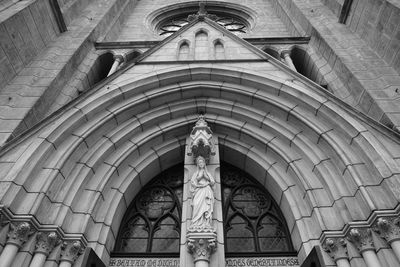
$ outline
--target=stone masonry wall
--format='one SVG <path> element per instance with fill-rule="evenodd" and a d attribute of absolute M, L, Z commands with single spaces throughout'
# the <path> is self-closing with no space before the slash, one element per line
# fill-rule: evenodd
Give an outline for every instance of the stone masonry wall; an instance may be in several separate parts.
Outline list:
<path fill-rule="evenodd" d="M 314 50 L 325 58 L 343 83 L 347 85 L 356 104 L 351 105 L 373 118 L 396 130 L 400 130 L 400 110 L 399 95 L 400 77 L 397 71 L 384 60 L 367 44 L 357 35 L 355 34 L 346 26 L 337 22 L 337 17 L 319 0 L 308 1 L 290 0 L 284 0 L 280 1 L 275 1 L 276 9 L 283 9 L 285 14 L 295 22 L 287 24 L 288 27 L 296 26 L 298 31 L 307 35 L 311 35 L 310 45 Z"/>
<path fill-rule="evenodd" d="M 0 86 L 0 146 L 8 140 L 18 135 L 31 128 L 37 123 L 44 118 L 56 98 L 60 93 L 63 87 L 71 78 L 76 71 L 79 65 L 93 47 L 93 41 L 102 38 L 103 34 L 111 29 L 116 20 L 120 19 L 120 14 L 135 5 L 136 1 L 116 0 L 90 6 L 80 12 L 80 17 L 76 19 L 68 25 L 68 31 L 64 33 L 53 41 L 48 43 L 38 56 L 33 57 L 25 66 L 20 66 L 19 72 L 12 80 L 9 77 L 7 86 Z M 28 7 L 34 9 L 35 2 Z M 24 15 L 23 10 L 18 16 Z"/>
<path fill-rule="evenodd" d="M 38 0 L 36 1 L 22 1 L 0 12 L 0 88 L 2 87 L 13 78 L 39 54 L 52 41 L 58 36 L 59 30 L 52 13 L 48 1 L 44 0 Z"/>
<path fill-rule="evenodd" d="M 350 13 L 346 23 L 348 27 L 352 32 L 357 34 L 383 59 L 399 73 L 400 73 L 400 1 L 380 0 L 354 0 Z"/>

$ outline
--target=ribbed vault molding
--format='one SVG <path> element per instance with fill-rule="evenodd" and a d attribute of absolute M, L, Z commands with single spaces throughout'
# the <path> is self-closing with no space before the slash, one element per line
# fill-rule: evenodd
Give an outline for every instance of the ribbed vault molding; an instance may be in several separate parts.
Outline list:
<path fill-rule="evenodd" d="M 357 120 L 351 112 L 338 106 L 337 100 L 273 76 L 264 76 L 224 69 L 199 67 L 162 72 L 149 76 L 131 79 L 122 76 L 103 88 L 80 100 L 58 117 L 2 155 L 2 161 L 12 163 L 3 181 L 9 181 L 8 186 L 1 194 L 2 201 L 15 214 L 32 214 L 42 224 L 60 225 L 66 233 L 78 234 L 83 233 L 99 255 L 106 258 L 113 246 L 120 222 L 127 207 L 141 187 L 161 171 L 183 160 L 185 139 L 200 112 L 204 112 L 215 134 L 219 136 L 222 159 L 243 169 L 263 183 L 280 206 L 291 230 L 294 246 L 305 254 L 319 239 L 323 231 L 342 229 L 346 222 L 366 219 L 374 209 L 394 209 L 399 197 L 390 187 L 400 172 L 389 147 L 385 147 L 376 134 L 381 135 L 397 146 L 388 133 L 364 127 L 363 118 Z M 383 191 L 387 199 L 380 199 Z"/>

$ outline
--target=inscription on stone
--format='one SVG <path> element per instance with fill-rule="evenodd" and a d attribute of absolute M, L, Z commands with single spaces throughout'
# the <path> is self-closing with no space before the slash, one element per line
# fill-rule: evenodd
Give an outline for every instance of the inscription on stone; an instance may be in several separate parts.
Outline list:
<path fill-rule="evenodd" d="M 240 257 L 236 258 L 227 258 L 226 261 L 226 267 L 254 267 L 258 266 L 267 267 L 275 267 L 286 266 L 297 267 L 299 266 L 299 262 L 297 258 L 295 257 L 253 257 L 249 258 Z"/>
<path fill-rule="evenodd" d="M 294 267 L 299 267 L 299 262 L 297 257 L 239 257 L 235 258 L 226 258 L 226 267 L 254 267 L 258 266 L 265 267 L 283 267 L 287 266 Z M 109 267 L 180 267 L 179 262 L 179 258 L 112 258 L 109 263 Z"/>
<path fill-rule="evenodd" d="M 179 267 L 179 258 L 112 258 L 110 261 L 109 267 Z"/>

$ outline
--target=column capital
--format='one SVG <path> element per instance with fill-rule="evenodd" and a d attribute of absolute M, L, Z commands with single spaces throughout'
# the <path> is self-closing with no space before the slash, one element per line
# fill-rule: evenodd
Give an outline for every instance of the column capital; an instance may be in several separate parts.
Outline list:
<path fill-rule="evenodd" d="M 72 265 L 78 257 L 82 252 L 83 247 L 80 241 L 66 241 L 68 242 L 64 242 L 61 254 L 61 260 L 59 261 L 66 261 L 71 263 Z"/>
<path fill-rule="evenodd" d="M 348 240 L 354 244 L 360 252 L 361 253 L 368 250 L 375 250 L 374 245 L 372 238 L 371 231 L 369 228 L 363 228 L 361 229 L 351 229 L 348 235 Z"/>
<path fill-rule="evenodd" d="M 40 253 L 45 254 L 47 257 L 50 253 L 59 242 L 60 244 L 60 239 L 56 233 L 54 232 L 41 232 L 37 235 L 36 239 L 37 238 L 35 253 Z"/>
<path fill-rule="evenodd" d="M 117 55 L 113 55 L 113 59 L 116 61 L 120 62 L 124 61 L 124 59 L 123 55 L 115 54 Z"/>
<path fill-rule="evenodd" d="M 335 262 L 339 260 L 340 259 L 348 259 L 347 250 L 347 241 L 343 238 L 328 238 L 323 246 L 324 250 L 333 258 Z"/>
<path fill-rule="evenodd" d="M 217 241 L 217 237 L 216 233 L 197 233 L 189 232 L 187 236 L 187 244 L 189 252 L 193 255 L 194 261 L 195 263 L 200 260 L 209 262 L 211 254 L 216 250 Z"/>
<path fill-rule="evenodd" d="M 393 242 L 394 241 L 399 241 L 400 239 L 400 218 L 398 215 L 397 217 L 393 217 L 379 218 L 376 223 L 374 229 L 377 233 L 379 233 L 381 237 L 385 239 L 389 244 Z"/>
<path fill-rule="evenodd" d="M 10 225 L 11 229 L 8 234 L 8 237 L 7 244 L 13 244 L 19 247 L 23 247 L 21 246 L 27 241 L 29 237 L 33 232 L 30 223 L 26 222 L 23 222 L 19 223 L 11 223 Z"/>
<path fill-rule="evenodd" d="M 281 52 L 281 57 L 290 56 L 291 52 L 291 50 L 287 49 L 283 50 Z"/>

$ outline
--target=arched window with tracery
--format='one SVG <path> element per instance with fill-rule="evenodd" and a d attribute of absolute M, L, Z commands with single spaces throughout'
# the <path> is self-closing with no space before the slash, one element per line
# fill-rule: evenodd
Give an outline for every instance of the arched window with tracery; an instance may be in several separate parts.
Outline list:
<path fill-rule="evenodd" d="M 231 253 L 235 255 L 242 253 L 253 253 L 266 255 L 271 254 L 287 253 L 291 254 L 293 250 L 288 229 L 284 218 L 279 208 L 269 193 L 256 180 L 237 168 L 227 164 L 221 166 L 221 175 L 223 198 L 225 249 L 227 254 Z"/>
<path fill-rule="evenodd" d="M 173 254 L 179 253 L 179 248 L 183 186 L 183 164 L 169 169 L 156 177 L 149 184 L 145 186 L 132 202 L 128 210 L 123 219 L 120 231 L 119 232 L 115 252 L 118 253 L 140 254 L 145 253 L 168 253 Z"/>
<path fill-rule="evenodd" d="M 278 206 L 268 192 L 253 178 L 236 167 L 223 163 L 221 167 L 221 175 L 223 198 L 223 210 L 225 245 L 225 251 L 227 255 L 244 256 L 252 254 L 267 255 L 290 255 L 294 253 L 286 223 Z M 179 249 L 182 213 L 182 200 L 184 177 L 183 165 L 178 165 L 165 171 L 156 177 L 138 193 L 130 205 L 123 219 L 113 254 L 123 254 L 127 256 L 138 254 L 161 254 L 178 255 Z"/>

